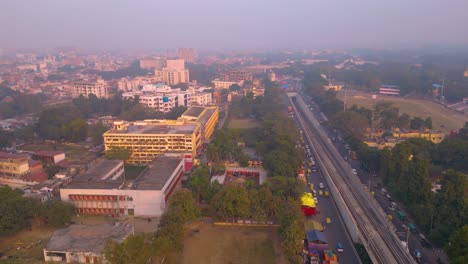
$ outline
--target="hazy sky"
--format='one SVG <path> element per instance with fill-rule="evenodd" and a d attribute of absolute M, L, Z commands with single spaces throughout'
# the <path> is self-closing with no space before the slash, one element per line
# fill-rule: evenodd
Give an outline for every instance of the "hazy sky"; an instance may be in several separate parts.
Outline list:
<path fill-rule="evenodd" d="M 51 47 L 69 45 L 86 48 L 144 48 L 172 48 L 181 47 L 238 49 L 253 48 L 257 49 L 300 48 L 412 47 L 442 45 L 468 45 L 468 0 L 204 0 L 154 0 L 150 1 L 130 0 L 126 1 L 114 0 L 83 0 L 75 1 L 59 0 L 55 1 L 41 0 L 1 0 L 0 5 L 0 48 L 20 48 Z"/>

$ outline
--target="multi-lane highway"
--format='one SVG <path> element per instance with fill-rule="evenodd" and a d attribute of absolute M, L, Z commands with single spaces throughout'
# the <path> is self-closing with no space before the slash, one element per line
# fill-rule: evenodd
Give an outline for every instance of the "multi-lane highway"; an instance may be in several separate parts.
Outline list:
<path fill-rule="evenodd" d="M 341 243 L 343 247 L 343 252 L 338 253 L 339 263 L 346 264 L 357 264 L 361 262 L 355 250 L 352 240 L 349 235 L 334 201 L 332 197 L 318 196 L 317 194 L 318 202 L 317 207 L 319 212 L 316 216 L 310 217 L 314 220 L 320 223 L 324 226 L 325 230 L 324 230 L 329 248 L 337 252 L 336 247 L 338 243 Z M 328 191 L 328 187 L 321 174 L 320 169 L 316 171 L 313 171 L 310 165 L 309 167 L 310 156 L 305 163 L 305 167 L 307 183 L 306 191 L 310 193 L 310 186 L 313 185 L 315 190 L 319 190 L 320 182 L 324 185 L 323 191 Z M 304 137 L 304 144 L 313 147 L 306 137 Z M 331 220 L 331 224 L 327 224 L 325 220 L 328 216 Z M 310 168 L 311 172 L 307 173 Z"/>
<path fill-rule="evenodd" d="M 402 246 L 395 234 L 395 229 L 391 223 L 389 223 L 384 212 L 362 187 L 360 181 L 352 173 L 351 167 L 341 157 L 341 156 L 334 146 L 300 96 L 297 96 L 296 104 L 293 104 L 297 114 L 298 120 L 303 128 L 305 136 L 312 144 L 324 177 L 331 187 L 336 190 L 335 195 L 341 197 L 334 197 L 347 208 L 341 210 L 342 216 L 346 218 L 347 225 L 349 231 L 357 233 L 351 235 L 358 236 L 366 248 L 370 256 L 375 263 L 415 263 L 408 250 Z"/>

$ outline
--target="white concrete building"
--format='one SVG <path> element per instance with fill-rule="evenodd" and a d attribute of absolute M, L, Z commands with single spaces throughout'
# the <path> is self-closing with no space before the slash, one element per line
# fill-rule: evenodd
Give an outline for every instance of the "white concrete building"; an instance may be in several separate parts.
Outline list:
<path fill-rule="evenodd" d="M 171 85 L 176 85 L 182 83 L 189 83 L 190 81 L 189 74 L 189 70 L 185 68 L 185 63 L 183 59 L 175 59 L 171 60 L 166 60 L 166 66 L 161 69 L 156 69 L 155 72 L 155 76 L 158 77 L 162 78 L 165 83 Z"/>
<path fill-rule="evenodd" d="M 204 93 L 197 93 L 192 95 L 191 98 L 192 105 L 201 105 L 199 106 L 211 105 L 212 103 L 212 93 L 206 92 L 202 92 Z"/>
<path fill-rule="evenodd" d="M 180 106 L 190 106 L 192 101 L 191 97 L 193 97 L 189 91 L 183 91 L 180 89 L 172 89 L 170 86 L 158 84 L 156 85 L 146 85 L 139 91 L 128 92 L 122 94 L 122 99 L 132 99 L 136 97 L 134 96 L 139 96 L 139 102 L 144 105 L 157 111 L 164 112 L 164 113 L 169 112 L 172 108 Z"/>
<path fill-rule="evenodd" d="M 244 82 L 244 81 L 235 82 L 233 81 L 225 81 L 218 79 L 214 79 L 216 80 L 212 80 L 213 87 L 216 89 L 229 89 L 231 85 L 236 84 L 237 84 L 242 87 Z"/>
<path fill-rule="evenodd" d="M 160 155 L 134 180 L 124 178 L 123 161 L 108 160 L 104 160 L 82 175 L 76 176 L 66 188 L 60 189 L 60 196 L 62 201 L 73 203 L 77 214 L 106 215 L 114 217 L 121 216 L 128 216 L 153 217 L 162 215 L 166 207 L 166 203 L 175 189 L 179 188 L 181 179 L 184 172 L 184 159 L 181 157 L 172 157 Z"/>
<path fill-rule="evenodd" d="M 45 262 L 86 263 L 106 263 L 103 255 L 107 241 L 111 240 L 118 243 L 122 243 L 130 234 L 134 233 L 133 226 L 122 223 L 116 223 L 114 224 L 108 223 L 96 225 L 72 225 L 66 228 L 55 231 L 52 235 L 43 251 Z"/>
<path fill-rule="evenodd" d="M 99 98 L 108 98 L 108 87 L 107 82 L 101 79 L 99 79 L 95 81 L 77 81 L 72 83 L 72 96 L 74 97 L 78 97 L 81 95 L 85 95 L 83 96 L 87 97 L 91 94 L 95 95 Z"/>

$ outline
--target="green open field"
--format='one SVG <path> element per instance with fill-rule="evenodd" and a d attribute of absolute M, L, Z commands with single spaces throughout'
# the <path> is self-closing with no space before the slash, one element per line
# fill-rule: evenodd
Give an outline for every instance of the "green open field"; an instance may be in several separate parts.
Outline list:
<path fill-rule="evenodd" d="M 259 126 L 259 123 L 253 118 L 231 118 L 229 121 L 228 128 L 237 129 L 247 129 L 254 128 Z"/>
<path fill-rule="evenodd" d="M 347 97 L 347 106 L 350 107 L 354 104 L 368 108 L 372 108 L 378 102 L 391 102 L 396 107 L 400 108 L 400 113 L 406 113 L 413 117 L 417 116 L 425 119 L 431 115 L 433 122 L 433 129 L 438 130 L 448 134 L 451 130 L 458 130 L 468 121 L 468 117 L 462 114 L 447 108 L 439 104 L 430 101 L 418 99 L 410 99 L 398 97 L 378 97 L 374 99 L 367 95 L 355 95 Z M 341 100 L 345 99 L 343 93 L 339 93 L 337 97 Z"/>
<path fill-rule="evenodd" d="M 276 228 L 264 227 L 226 227 L 214 226 L 211 224 L 201 224 L 199 227 L 199 232 L 188 232 L 184 242 L 184 250 L 181 263 L 186 264 L 198 263 L 215 264 L 225 264 L 229 263 L 234 264 L 275 263 L 281 264 L 287 263 L 282 254 L 279 237 Z"/>

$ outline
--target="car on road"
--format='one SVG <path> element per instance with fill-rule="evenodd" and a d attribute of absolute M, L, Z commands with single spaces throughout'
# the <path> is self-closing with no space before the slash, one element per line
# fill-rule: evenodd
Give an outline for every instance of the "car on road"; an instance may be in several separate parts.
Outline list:
<path fill-rule="evenodd" d="M 423 263 L 422 255 L 420 250 L 418 249 L 414 249 L 413 254 L 416 259 L 417 262 L 419 263 Z"/>
<path fill-rule="evenodd" d="M 322 190 L 318 190 L 320 191 L 318 192 L 319 196 L 323 196 L 323 191 Z"/>
<path fill-rule="evenodd" d="M 329 192 L 328 191 L 324 191 L 324 195 L 325 197 L 329 197 Z"/>
<path fill-rule="evenodd" d="M 347 145 L 346 143 L 345 147 L 348 151 L 350 147 L 348 144 Z"/>
<path fill-rule="evenodd" d="M 341 253 L 345 251 L 344 250 L 342 243 L 338 242 L 336 248 L 337 252 Z"/>
<path fill-rule="evenodd" d="M 357 170 L 353 168 L 352 171 L 354 176 L 355 175 L 356 177 L 357 173 Z"/>
<path fill-rule="evenodd" d="M 312 191 L 312 192 L 315 198 L 317 196 L 317 192 L 314 188 Z M 314 184 L 311 184 L 311 188 L 313 185 Z"/>
<path fill-rule="evenodd" d="M 331 218 L 330 217 L 326 217 L 326 222 L 327 224 L 331 224 Z"/>
<path fill-rule="evenodd" d="M 321 181 L 319 184 L 319 188 L 322 189 L 324 189 L 324 185 Z"/>
<path fill-rule="evenodd" d="M 416 233 L 417 232 L 416 227 L 413 223 L 409 223 L 408 226 L 409 230 L 413 233 Z"/>
<path fill-rule="evenodd" d="M 385 197 L 388 201 L 392 201 L 392 197 L 387 193 L 386 195 L 385 193 Z"/>

